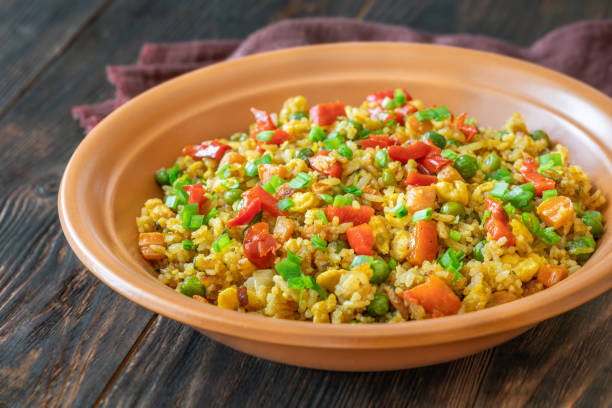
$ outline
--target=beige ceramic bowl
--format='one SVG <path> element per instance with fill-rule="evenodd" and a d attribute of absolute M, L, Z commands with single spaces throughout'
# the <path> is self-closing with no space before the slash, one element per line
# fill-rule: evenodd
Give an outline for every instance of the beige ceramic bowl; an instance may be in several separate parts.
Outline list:
<path fill-rule="evenodd" d="M 204 139 L 223 138 L 246 128 L 253 121 L 248 107 L 254 106 L 276 112 L 287 97 L 302 93 L 312 104 L 340 99 L 356 105 L 371 91 L 402 87 L 427 104 L 443 104 L 455 111 L 467 111 L 485 125 L 501 126 L 513 112 L 522 112 L 531 128 L 544 128 L 553 138 L 569 147 L 572 161 L 583 166 L 608 198 L 612 198 L 612 165 L 611 161 L 612 101 L 594 89 L 558 73 L 520 61 L 491 54 L 441 46 L 392 43 L 353 43 L 307 47 L 262 54 L 216 65 L 184 75 L 155 88 L 126 104 L 98 125 L 79 146 L 65 170 L 59 196 L 59 213 L 66 237 L 79 258 L 102 281 L 131 300 L 155 312 L 184 323 L 233 348 L 271 360 L 307 367 L 338 370 L 386 370 L 420 366 L 456 359 L 511 339 L 539 322 L 580 305 L 612 287 L 612 235 L 608 227 L 597 250 L 586 266 L 554 287 L 518 301 L 474 313 L 430 320 L 384 325 L 328 325 L 280 320 L 230 311 L 197 302 L 160 284 L 152 274 L 152 268 L 139 256 L 135 220 L 145 199 L 161 195 L 152 175 L 160 166 L 171 166 L 183 145 L 198 143 Z M 603 215 L 610 226 L 611 211 Z"/>

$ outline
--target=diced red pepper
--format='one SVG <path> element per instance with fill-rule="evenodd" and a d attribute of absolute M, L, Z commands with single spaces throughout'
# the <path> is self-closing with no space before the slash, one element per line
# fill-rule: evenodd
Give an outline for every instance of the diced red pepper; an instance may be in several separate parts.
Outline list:
<path fill-rule="evenodd" d="M 309 158 L 310 166 L 317 171 L 328 176 L 338 178 L 342 175 L 343 168 L 341 163 L 336 160 L 333 156 L 330 156 L 328 151 L 321 151 Z"/>
<path fill-rule="evenodd" d="M 440 171 L 443 167 L 452 162 L 452 160 L 447 159 L 441 156 L 441 149 L 434 145 L 431 139 L 427 139 L 426 143 L 430 147 L 430 151 L 422 158 L 417 162 L 419 163 L 418 167 L 422 172 L 431 174 L 435 174 Z"/>
<path fill-rule="evenodd" d="M 256 186 L 247 191 L 241 194 L 246 202 L 256 199 L 260 199 L 261 201 L 262 210 L 267 212 L 273 216 L 278 216 L 282 214 L 278 207 L 278 200 L 272 195 L 262 188 L 261 184 Z"/>
<path fill-rule="evenodd" d="M 204 206 L 208 200 L 208 197 L 205 196 L 205 192 L 203 187 L 201 183 L 197 183 L 192 185 L 185 185 L 181 187 L 189 194 L 188 204 L 197 203 L 198 205 L 198 210 L 201 215 L 203 212 Z"/>
<path fill-rule="evenodd" d="M 424 186 L 428 186 L 432 184 L 437 183 L 438 180 L 436 176 L 422 174 L 415 171 L 411 171 L 413 172 L 409 172 L 406 178 L 405 183 L 407 185 Z"/>
<path fill-rule="evenodd" d="M 324 210 L 327 218 L 330 222 L 334 217 L 338 217 L 340 223 L 352 222 L 355 226 L 369 222 L 370 218 L 374 215 L 374 210 L 371 206 L 362 205 L 357 209 L 350 205 L 338 207 L 338 206 L 328 205 Z"/>
<path fill-rule="evenodd" d="M 419 304 L 424 308 L 426 312 L 430 314 L 434 317 L 453 315 L 457 313 L 461 307 L 461 302 L 457 296 L 448 285 L 435 275 L 430 275 L 426 282 L 402 293 L 402 297 L 412 303 Z"/>
<path fill-rule="evenodd" d="M 380 103 L 387 97 L 393 100 L 394 98 L 395 91 L 393 90 L 386 90 L 384 91 L 378 91 L 371 94 L 366 97 L 366 100 L 370 102 L 376 103 Z M 410 94 L 404 89 L 402 89 L 404 93 L 406 96 L 406 102 L 407 102 L 413 99 L 412 98 Z"/>
<path fill-rule="evenodd" d="M 527 181 L 533 183 L 536 192 L 538 196 L 542 196 L 543 191 L 554 189 L 557 183 L 552 179 L 544 176 L 538 172 L 539 166 L 535 159 L 529 157 L 524 159 L 519 169 L 520 172 Z"/>
<path fill-rule="evenodd" d="M 200 160 L 204 158 L 209 158 L 217 160 L 221 159 L 227 150 L 231 150 L 230 146 L 215 140 L 205 141 L 198 145 L 190 145 L 183 147 L 182 154 L 191 156 L 195 160 Z"/>
<path fill-rule="evenodd" d="M 248 260 L 256 266 L 261 269 L 267 268 L 271 266 L 274 260 L 276 252 L 280 246 L 280 245 L 269 231 L 269 225 L 264 222 L 254 223 L 247 231 L 243 243 L 244 253 Z"/>
<path fill-rule="evenodd" d="M 389 146 L 387 150 L 391 159 L 394 160 L 399 161 L 404 164 L 408 162 L 408 160 L 413 159 L 419 159 L 426 156 L 431 150 L 430 146 L 420 141 L 415 141 L 407 145 L 401 146 Z"/>
<path fill-rule="evenodd" d="M 465 120 L 467 117 L 467 113 L 464 112 L 457 117 L 454 121 L 454 126 L 459 130 L 466 136 L 466 140 L 469 141 L 474 135 L 478 133 L 478 129 L 474 126 L 465 124 Z"/>
<path fill-rule="evenodd" d="M 284 142 L 291 139 L 291 136 L 285 131 L 281 129 L 276 129 L 271 139 L 267 141 L 261 141 L 256 139 L 256 134 L 254 134 L 254 138 L 257 142 L 258 145 L 267 144 L 271 144 L 280 145 Z"/>
<path fill-rule="evenodd" d="M 372 248 L 374 244 L 374 240 L 372 228 L 366 223 L 348 228 L 346 232 L 349 245 L 354 250 L 357 255 L 373 255 L 373 251 Z"/>
<path fill-rule="evenodd" d="M 232 219 L 227 222 L 226 226 L 230 228 L 241 225 L 246 225 L 261 211 L 262 207 L 262 203 L 261 199 L 257 198 L 250 201 L 249 202 L 245 201 L 240 209 Z"/>
<path fill-rule="evenodd" d="M 256 125 L 251 134 L 251 137 L 254 138 L 259 132 L 269 130 L 273 130 L 277 128 L 268 112 L 251 107 L 251 111 L 254 116 L 256 121 Z"/>
<path fill-rule="evenodd" d="M 391 139 L 388 134 L 371 134 L 368 139 L 358 141 L 363 149 L 379 147 L 384 148 L 396 144 L 396 142 Z"/>
<path fill-rule="evenodd" d="M 240 209 L 232 219 L 226 224 L 228 228 L 249 223 L 259 212 L 263 210 L 274 216 L 278 216 L 282 214 L 278 207 L 278 200 L 259 185 L 256 186 L 247 191 L 242 193 L 243 203 Z"/>
<path fill-rule="evenodd" d="M 418 111 L 418 109 L 412 105 L 407 104 L 403 106 L 396 108 L 394 111 L 396 115 L 396 120 L 399 124 L 403 126 L 405 123 L 405 117 L 409 115 Z"/>
<path fill-rule="evenodd" d="M 509 218 L 502 205 L 499 201 L 489 198 L 485 199 L 485 208 L 490 211 L 491 215 L 485 222 L 485 226 L 492 239 L 496 241 L 504 237 L 507 239 L 505 246 L 514 246 L 516 242 L 516 239 L 509 224 Z"/>
<path fill-rule="evenodd" d="M 320 126 L 326 126 L 331 124 L 335 121 L 338 116 L 346 116 L 345 107 L 344 102 L 333 102 L 329 103 L 319 104 L 310 109 L 309 113 L 311 121 L 316 124 Z"/>
<path fill-rule="evenodd" d="M 393 119 L 398 123 L 400 119 L 403 120 L 403 117 L 399 114 L 393 111 L 384 110 L 382 107 L 378 106 L 372 109 L 369 109 L 370 117 L 371 119 L 380 121 L 387 122 Z"/>

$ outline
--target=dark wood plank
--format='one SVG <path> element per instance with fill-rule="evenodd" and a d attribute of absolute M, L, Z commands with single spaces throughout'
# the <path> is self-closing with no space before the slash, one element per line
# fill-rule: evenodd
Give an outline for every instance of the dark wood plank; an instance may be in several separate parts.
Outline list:
<path fill-rule="evenodd" d="M 0 15 L 2 19 L 0 26 L 0 43 L 2 47 L 0 54 L 0 114 L 30 85 L 51 60 L 57 57 L 66 47 L 74 36 L 93 18 L 104 9 L 109 0 L 81 1 L 77 2 L 68 0 L 41 0 L 31 1 L 9 0 L 0 2 Z"/>
<path fill-rule="evenodd" d="M 497 348 L 495 352 L 479 394 L 476 406 L 570 406 L 597 407 L 610 406 L 612 399 L 612 354 L 610 348 L 612 337 L 612 292 L 608 292 L 590 302 L 559 317 L 546 321 L 522 336 Z"/>
<path fill-rule="evenodd" d="M 364 17 L 368 20 L 377 21 L 401 25 L 434 33 L 464 33 L 488 35 L 521 45 L 528 45 L 546 33 L 560 26 L 584 19 L 600 19 L 612 17 L 612 2 L 608 0 L 585 0 L 581 1 L 567 0 L 545 1 L 521 0 L 508 1 L 480 0 L 457 1 L 451 0 L 437 0 L 406 2 L 399 3 L 393 0 L 377 0 Z"/>
<path fill-rule="evenodd" d="M 169 319 L 159 317 L 101 402 L 101 406 L 200 406 L 204 404 L 208 406 L 378 406 L 443 406 L 449 403 L 458 407 L 470 406 L 476 395 L 482 379 L 482 367 L 486 365 L 492 354 L 491 350 L 451 363 L 411 370 L 374 373 L 344 373 L 298 368 L 271 362 L 240 353 L 213 341 L 193 330 Z"/>

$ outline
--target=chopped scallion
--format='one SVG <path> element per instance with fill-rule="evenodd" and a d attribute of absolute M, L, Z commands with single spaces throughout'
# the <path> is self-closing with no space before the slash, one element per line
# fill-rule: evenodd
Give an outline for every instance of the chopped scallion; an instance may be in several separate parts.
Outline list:
<path fill-rule="evenodd" d="M 414 223 L 421 220 L 430 220 L 433 212 L 431 207 L 428 207 L 428 208 L 421 210 L 415 212 L 412 217 L 412 222 Z"/>
<path fill-rule="evenodd" d="M 183 249 L 190 251 L 193 251 L 195 248 L 195 244 L 190 240 L 184 240 L 183 239 L 182 244 Z"/>
<path fill-rule="evenodd" d="M 307 173 L 303 172 L 301 172 L 287 184 L 292 188 L 295 189 L 306 189 L 312 180 L 312 176 Z"/>
<path fill-rule="evenodd" d="M 324 252 L 328 252 L 327 246 L 327 242 L 322 238 L 318 235 L 313 235 L 311 239 L 311 242 L 314 248 L 318 249 Z"/>
<path fill-rule="evenodd" d="M 458 156 L 458 154 L 452 150 L 450 149 L 445 149 L 440 153 L 441 155 L 441 156 L 450 160 L 456 160 Z"/>
<path fill-rule="evenodd" d="M 437 106 L 439 107 L 431 108 L 426 110 L 422 110 L 415 113 L 418 121 L 421 122 L 429 120 L 441 121 L 450 118 L 451 114 L 447 107 L 443 106 Z"/>
<path fill-rule="evenodd" d="M 455 230 L 450 230 L 450 232 L 449 234 L 451 239 L 455 241 L 460 241 L 461 239 L 461 234 L 459 231 Z"/>
<path fill-rule="evenodd" d="M 219 253 L 231 243 L 231 239 L 227 233 L 228 232 L 223 232 L 214 242 L 213 240 L 212 246 L 215 253 Z"/>
<path fill-rule="evenodd" d="M 262 131 L 257 134 L 256 137 L 257 140 L 260 141 L 266 142 L 271 140 L 272 139 L 274 135 L 274 131 L 272 130 L 268 130 L 266 131 Z"/>
<path fill-rule="evenodd" d="M 289 197 L 279 201 L 278 204 L 277 204 L 280 211 L 285 211 L 295 206 L 295 204 L 293 200 Z"/>
<path fill-rule="evenodd" d="M 402 218 L 408 215 L 408 211 L 404 203 L 401 202 L 396 205 L 396 206 L 393 210 L 393 214 L 394 214 L 396 218 Z"/>
<path fill-rule="evenodd" d="M 283 179 L 277 175 L 273 175 L 270 179 L 264 186 L 264 190 L 265 190 L 271 194 L 275 194 L 276 190 L 284 183 Z"/>
<path fill-rule="evenodd" d="M 557 196 L 558 194 L 556 189 L 553 189 L 549 190 L 543 191 L 542 196 L 542 200 L 544 201 L 550 198 Z"/>

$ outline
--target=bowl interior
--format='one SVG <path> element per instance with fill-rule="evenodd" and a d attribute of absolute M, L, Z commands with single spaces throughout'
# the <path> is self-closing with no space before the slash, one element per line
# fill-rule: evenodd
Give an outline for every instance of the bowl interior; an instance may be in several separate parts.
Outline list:
<path fill-rule="evenodd" d="M 62 185 L 60 200 L 60 215 L 70 243 L 87 266 L 109 285 L 144 306 L 197 327 L 209 329 L 212 323 L 245 322 L 256 318 L 199 304 L 159 284 L 151 273 L 151 268 L 138 254 L 135 218 L 146 198 L 162 196 L 153 176 L 158 168 L 171 166 L 183 145 L 198 143 L 205 139 L 226 138 L 236 131 L 245 131 L 253 120 L 249 108 L 253 106 L 277 113 L 286 97 L 302 94 L 311 104 L 339 100 L 356 106 L 372 91 L 402 87 L 426 104 L 446 105 L 454 112 L 467 112 L 485 126 L 501 127 L 514 111 L 522 113 L 530 129 L 545 129 L 554 141 L 564 143 L 570 149 L 570 159 L 589 173 L 594 184 L 612 198 L 612 167 L 608 145 L 612 126 L 612 104 L 609 99 L 584 85 L 548 70 L 499 56 L 447 47 L 400 44 L 342 44 L 295 49 L 251 57 L 207 68 L 181 77 L 150 91 L 130 102 L 101 123 L 84 141 L 69 164 Z M 453 326 L 451 320 L 458 319 L 457 327 L 473 322 L 486 326 L 486 322 L 523 313 L 527 316 L 528 309 L 547 305 L 551 310 L 537 312 L 539 321 L 568 309 L 609 288 L 612 283 L 602 264 L 609 260 L 612 238 L 607 227 L 598 250 L 585 267 L 557 286 L 532 297 L 474 314 L 411 324 Z M 600 287 L 577 295 L 573 289 L 588 273 Z M 292 322 L 271 322 L 266 324 L 280 328 Z M 610 222 L 610 210 L 603 215 Z M 85 196 L 77 191 L 91 191 Z"/>

